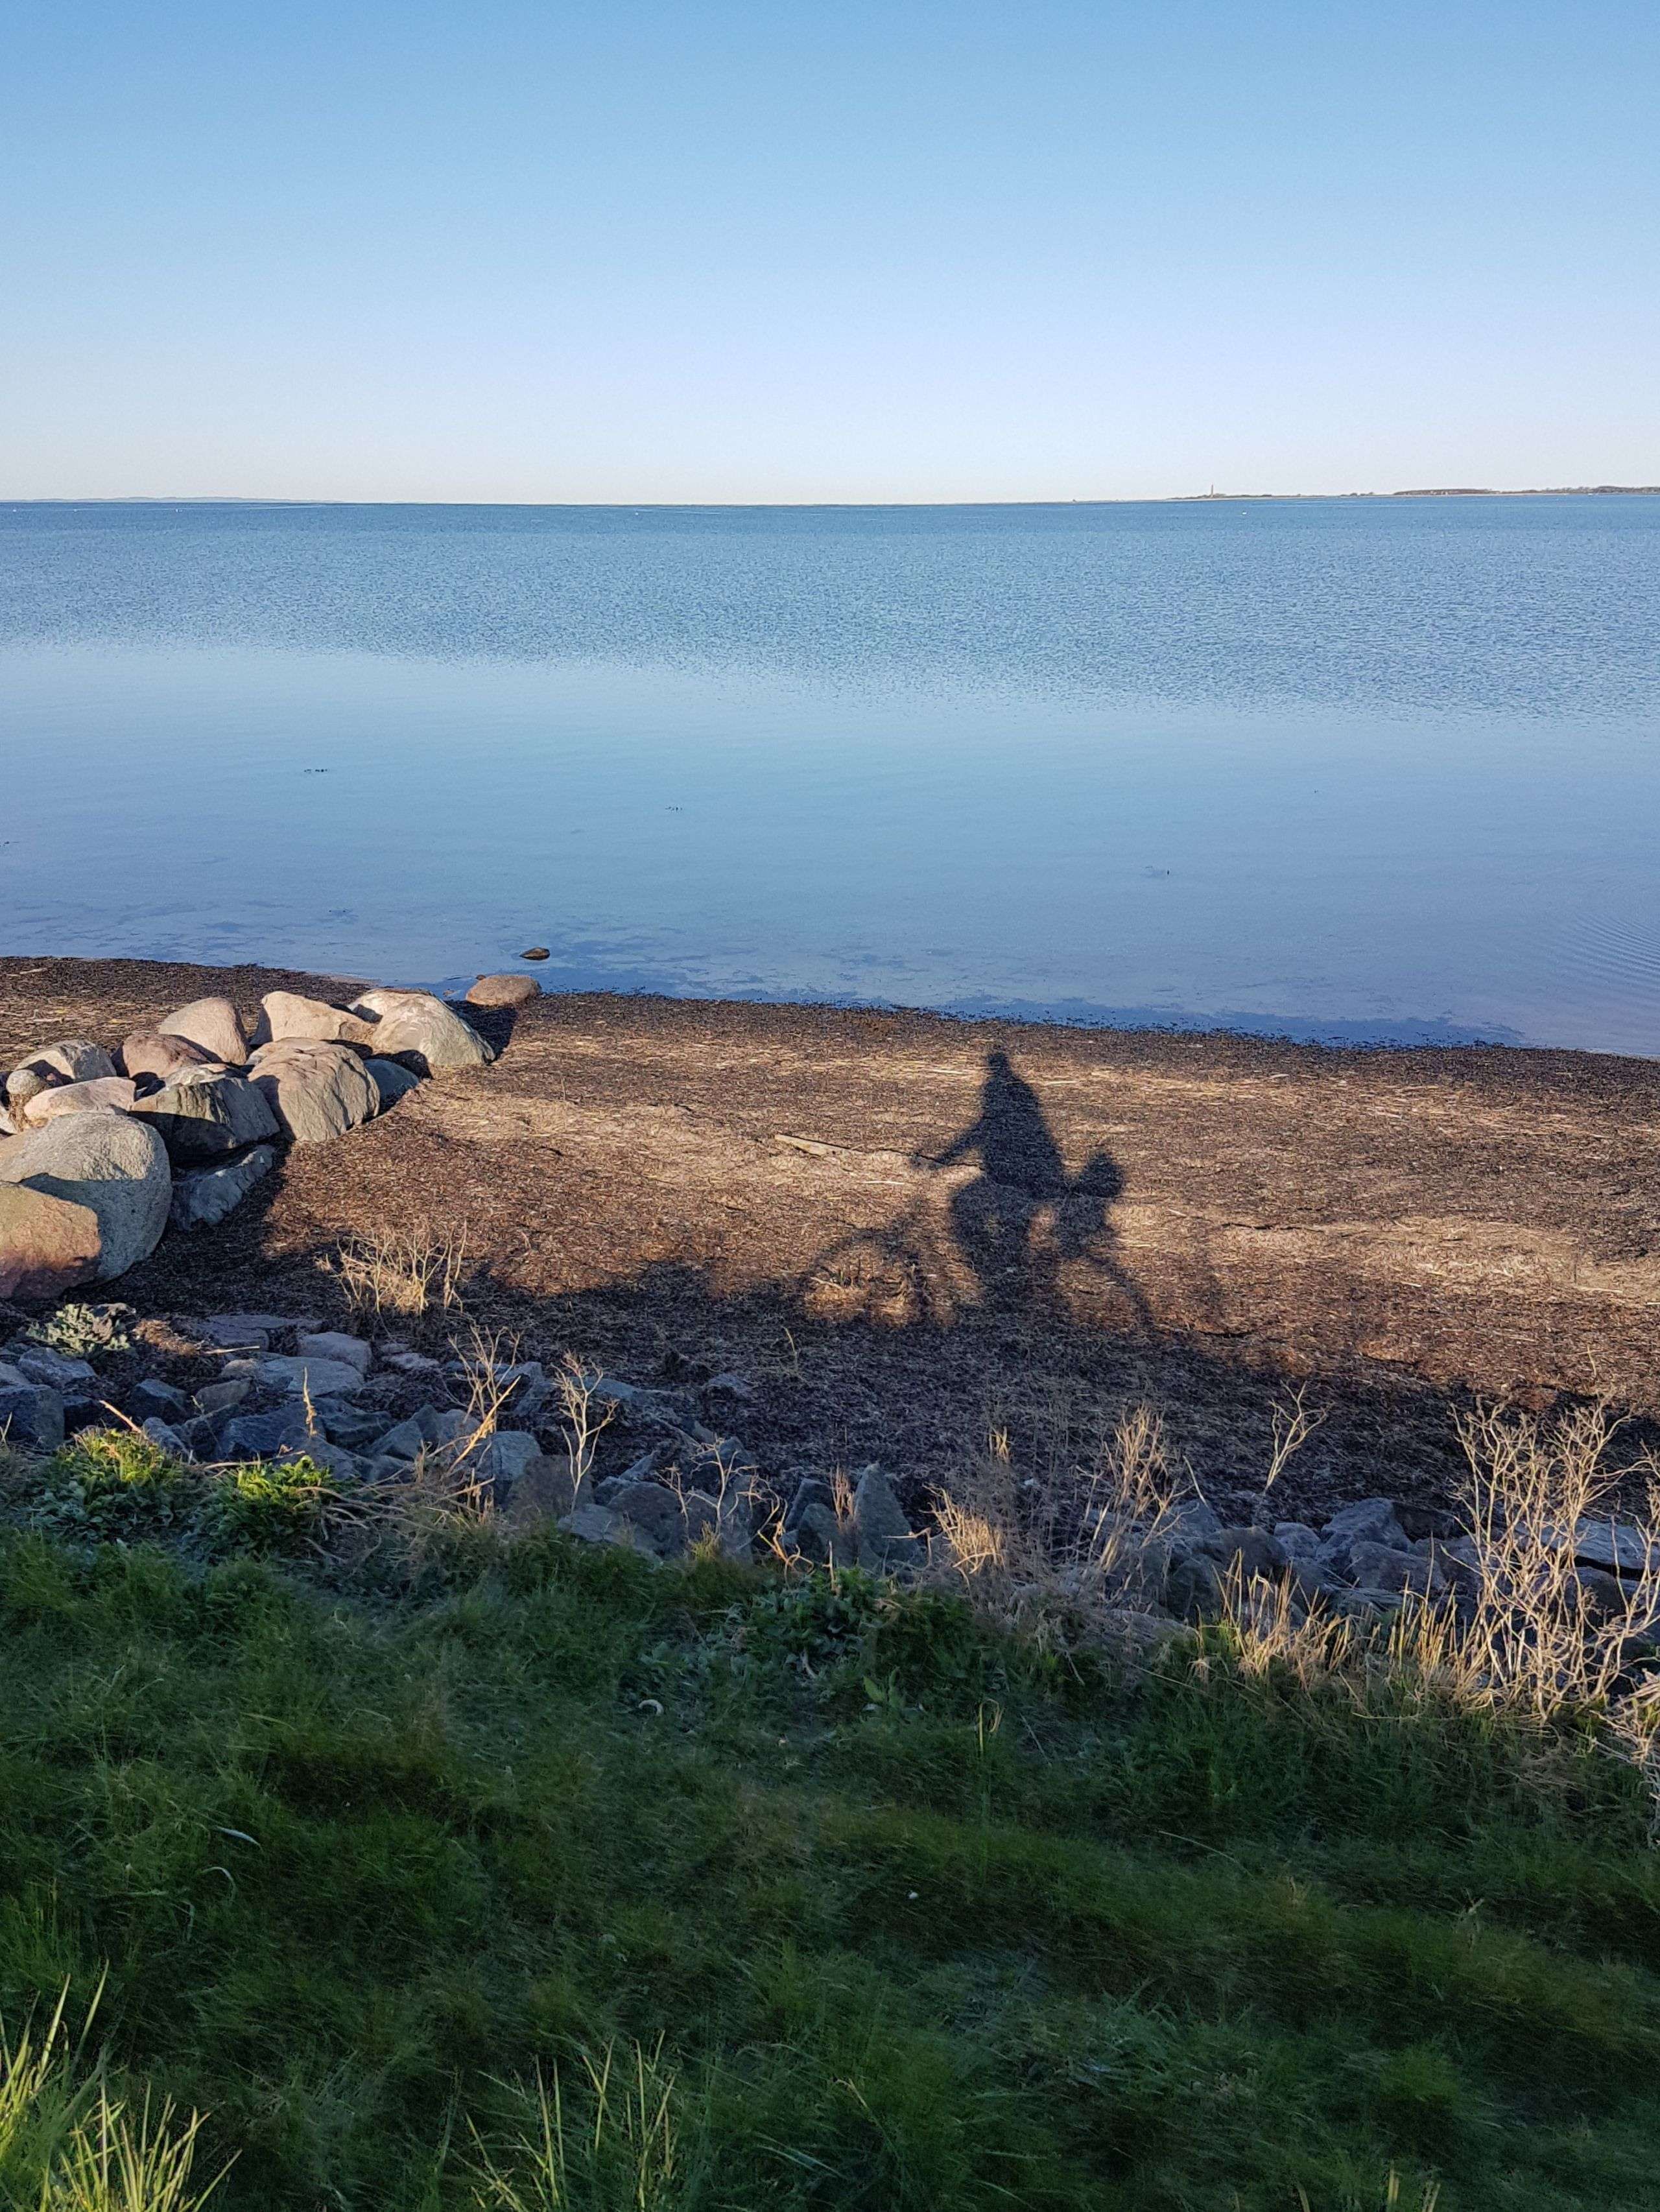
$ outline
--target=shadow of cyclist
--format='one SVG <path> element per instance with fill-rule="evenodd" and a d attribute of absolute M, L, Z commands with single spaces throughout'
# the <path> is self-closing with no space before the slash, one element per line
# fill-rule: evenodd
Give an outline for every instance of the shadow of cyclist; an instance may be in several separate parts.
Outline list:
<path fill-rule="evenodd" d="M 1124 1189 L 1122 1173 L 1110 1153 L 1098 1149 L 1075 1177 L 1070 1177 L 1035 1091 L 1014 1069 L 1002 1049 L 988 1053 L 978 1115 L 929 1164 L 941 1170 L 977 1155 L 980 1173 L 952 1194 L 948 1206 L 953 1236 L 988 1304 L 1055 1297 L 1061 1263 L 1082 1261 L 1107 1276 L 1131 1303 L 1145 1328 L 1153 1327 L 1145 1297 L 1116 1259 L 1110 1213 Z M 1046 1211 L 1053 1215 L 1052 1235 L 1042 1238 L 1037 1232 Z"/>

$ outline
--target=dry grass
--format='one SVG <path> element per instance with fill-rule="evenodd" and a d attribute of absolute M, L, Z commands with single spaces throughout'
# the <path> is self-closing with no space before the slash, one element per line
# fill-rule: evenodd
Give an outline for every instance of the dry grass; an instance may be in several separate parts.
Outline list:
<path fill-rule="evenodd" d="M 392 1315 L 409 1320 L 459 1309 L 468 1241 L 466 1227 L 441 1232 L 423 1222 L 404 1231 L 387 1231 L 351 1237 L 341 1243 L 333 1263 L 352 1310 L 362 1318 L 378 1320 Z"/>
<path fill-rule="evenodd" d="M 1093 1465 L 1065 1481 L 1018 1478 L 1005 1431 L 994 1429 L 984 1455 L 956 1490 L 940 1494 L 929 1552 L 928 1577 L 960 1587 L 990 1617 L 1054 1647 L 1104 1630 L 1111 1613 L 1153 1603 L 1161 1587 L 1183 1500 L 1198 1496 L 1190 1470 L 1171 1460 L 1161 1420 L 1151 1408 L 1141 1405 L 1128 1411 L 1107 1436 Z"/>
<path fill-rule="evenodd" d="M 1615 1425 L 1603 1406 L 1577 1407 L 1548 1424 L 1534 1415 L 1488 1409 L 1459 1424 L 1468 1467 L 1464 1517 L 1475 1554 L 1465 1603 L 1456 1611 L 1420 1599 L 1403 1607 L 1391 1640 L 1399 1663 L 1453 1691 L 1461 1702 L 1521 1710 L 1545 1721 L 1570 1707 L 1605 1709 L 1631 1666 L 1641 1637 L 1660 1616 L 1660 1552 L 1651 1503 L 1639 1529 L 1645 1566 L 1601 1585 L 1589 1585 L 1575 1569 L 1575 1533 L 1592 1525 L 1613 1526 L 1612 1498 L 1623 1476 L 1608 1465 Z"/>
<path fill-rule="evenodd" d="M 575 1353 L 566 1353 L 554 1382 L 561 1402 L 562 1419 L 574 1498 L 582 1498 L 591 1474 L 599 1437 L 615 1417 L 615 1406 L 608 1404 L 596 1413 L 594 1393 L 603 1377 L 599 1370 L 584 1364 Z"/>
<path fill-rule="evenodd" d="M 1629 1697 L 1633 1662 L 1660 1639 L 1660 1535 L 1651 1508 L 1639 1531 L 1646 1567 L 1589 1582 L 1576 1567 L 1576 1531 L 1612 1524 L 1614 1492 L 1631 1474 L 1609 1464 L 1617 1424 L 1595 1405 L 1548 1420 L 1493 1408 L 1463 1420 L 1459 1431 L 1467 1462 L 1463 1543 L 1442 1554 L 1448 1585 L 1433 1595 L 1408 1595 L 1396 1611 L 1368 1626 L 1318 1600 L 1307 1603 L 1292 1579 L 1247 1577 L 1237 1556 L 1223 1575 L 1219 1629 L 1235 1664 L 1248 1676 L 1347 1682 L 1364 1699 L 1383 1681 L 1473 1709 L 1499 1709 L 1543 1724 L 1572 1711 L 1603 1716 L 1611 1737 L 1660 1784 L 1660 1698 Z M 1112 1637 L 1116 1615 L 1157 1602 L 1182 1502 L 1195 1492 L 1190 1472 L 1172 1462 L 1157 1413 L 1140 1406 L 1119 1421 L 1094 1469 L 1020 1479 L 1003 1431 L 994 1431 L 984 1458 L 937 1503 L 929 1575 L 960 1588 L 988 1618 L 1051 1643 Z M 1298 1395 L 1275 1423 L 1269 1483 L 1319 1425 Z"/>

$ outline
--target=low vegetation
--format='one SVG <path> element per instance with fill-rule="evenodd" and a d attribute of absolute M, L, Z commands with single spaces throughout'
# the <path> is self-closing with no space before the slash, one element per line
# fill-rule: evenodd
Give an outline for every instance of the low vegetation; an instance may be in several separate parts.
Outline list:
<path fill-rule="evenodd" d="M 132 1431 L 100 1431 L 0 1476 L 0 2204 L 46 2212 L 410 2207 L 416 2212 L 750 2212 L 750 2208 L 1223 2208 L 1234 2212 L 1660 2205 L 1660 1874 L 1645 1769 L 1609 1723 L 1631 1680 L 1594 1658 L 1568 1677 L 1570 1590 L 1506 1554 L 1456 1650 L 1409 1607 L 1371 1639 L 1237 1589 L 1221 1622 L 1129 1653 L 1085 1632 L 1135 1577 L 1114 1498 L 1156 1530 L 1164 1499 L 1157 1427 L 1132 1422 L 1065 1525 L 1037 1525 L 995 1448 L 946 1518 L 933 1578 L 902 1590 L 847 1572 L 747 1569 L 703 1551 L 668 1565 L 420 1500 L 412 1527 L 301 1461 L 222 1470 L 181 1467 Z M 1591 1434 L 1510 1425 L 1473 1442 L 1476 1463 L 1560 1511 L 1565 1480 L 1596 1464 Z M 1541 1610 L 1504 1643 L 1523 1588 Z"/>

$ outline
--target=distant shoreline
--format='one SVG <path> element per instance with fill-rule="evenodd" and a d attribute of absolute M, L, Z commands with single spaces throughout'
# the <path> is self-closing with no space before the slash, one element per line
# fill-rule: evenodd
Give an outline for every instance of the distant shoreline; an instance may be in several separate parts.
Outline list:
<path fill-rule="evenodd" d="M 298 507 L 513 508 L 601 512 L 920 511 L 994 507 L 1009 509 L 1136 506 L 1161 504 L 1290 503 L 1420 499 L 1494 499 L 1660 495 L 1660 484 L 1604 484 L 1529 488 L 1423 487 L 1396 489 L 1310 493 L 1231 491 L 1067 499 L 898 501 L 611 501 L 301 498 L 252 495 L 149 495 L 0 497 L 0 507 L 111 506 Z"/>

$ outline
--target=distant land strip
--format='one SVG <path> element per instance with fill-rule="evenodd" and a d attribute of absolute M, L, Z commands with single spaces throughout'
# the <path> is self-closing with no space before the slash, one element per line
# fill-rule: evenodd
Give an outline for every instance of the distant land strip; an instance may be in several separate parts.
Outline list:
<path fill-rule="evenodd" d="M 1660 484 L 1601 484 L 1511 489 L 1468 486 L 1414 487 L 1389 491 L 1289 493 L 1207 490 L 1201 493 L 1015 500 L 714 501 L 562 500 L 400 500 L 345 499 L 254 495 L 152 495 L 0 496 L 0 507 L 106 505 L 395 507 L 545 507 L 642 512 L 774 508 L 790 509 L 1026 507 L 1223 502 L 1308 501 L 1405 498 L 1518 498 L 1604 495 L 1660 495 Z"/>

